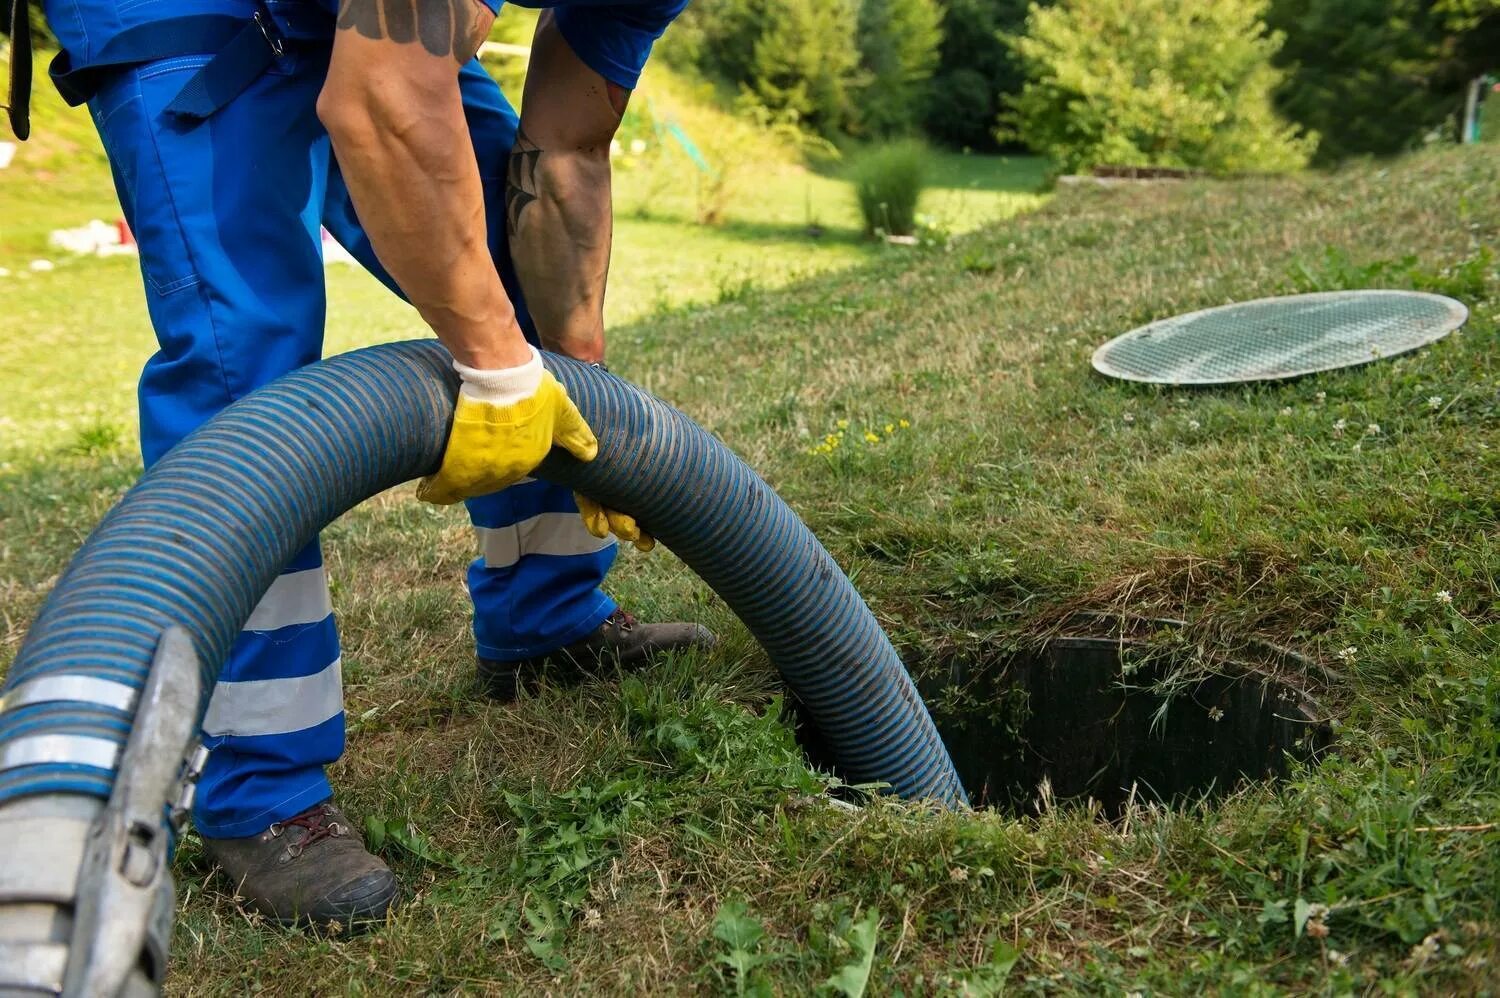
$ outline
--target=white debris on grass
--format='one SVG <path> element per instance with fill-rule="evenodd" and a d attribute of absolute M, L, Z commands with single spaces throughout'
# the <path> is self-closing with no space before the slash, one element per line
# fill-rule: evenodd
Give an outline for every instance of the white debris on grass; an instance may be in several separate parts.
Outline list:
<path fill-rule="evenodd" d="M 50 233 L 48 241 L 50 246 L 73 253 L 83 255 L 107 256 L 125 254 L 129 256 L 138 252 L 133 239 L 127 239 L 128 230 L 123 223 L 109 224 L 97 219 L 91 219 L 86 225 L 76 228 L 55 230 Z"/>
<path fill-rule="evenodd" d="M 76 228 L 55 230 L 49 234 L 49 245 L 71 253 L 102 257 L 125 254 L 132 255 L 138 253 L 138 248 L 127 225 L 122 221 L 112 225 L 95 218 L 85 225 Z M 336 241 L 327 230 L 323 229 L 320 234 L 324 264 L 357 264 L 355 257 Z M 45 271 L 53 269 L 52 261 L 40 260 L 31 262 L 30 269 L 34 271 Z"/>
<path fill-rule="evenodd" d="M 34 272 L 47 272 L 55 269 L 55 265 L 51 260 L 43 259 L 34 259 L 29 264 L 29 269 Z"/>

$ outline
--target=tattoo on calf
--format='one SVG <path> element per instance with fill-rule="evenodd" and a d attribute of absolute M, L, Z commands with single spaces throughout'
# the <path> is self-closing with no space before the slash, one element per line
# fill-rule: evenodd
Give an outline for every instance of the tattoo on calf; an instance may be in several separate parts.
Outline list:
<path fill-rule="evenodd" d="M 494 13 L 480 0 L 341 0 L 337 25 L 340 30 L 352 30 L 367 38 L 403 44 L 418 42 L 433 56 L 452 56 L 460 65 L 471 59 L 487 36 Z"/>
<path fill-rule="evenodd" d="M 522 130 L 518 132 L 508 163 L 505 196 L 507 231 L 513 236 L 517 233 L 521 217 L 526 207 L 538 198 L 538 185 L 537 166 L 542 150 L 531 141 Z"/>

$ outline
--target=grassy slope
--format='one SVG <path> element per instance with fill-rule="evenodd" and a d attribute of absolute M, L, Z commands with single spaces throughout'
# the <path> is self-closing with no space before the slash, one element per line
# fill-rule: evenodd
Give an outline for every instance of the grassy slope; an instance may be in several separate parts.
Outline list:
<path fill-rule="evenodd" d="M 1500 807 L 1500 599 L 1496 493 L 1500 375 L 1494 266 L 1462 265 L 1500 240 L 1500 165 L 1471 149 L 1319 178 L 1066 194 L 1043 213 L 987 229 L 940 253 L 878 254 L 858 269 L 615 327 L 619 370 L 682 406 L 760 468 L 827 542 L 913 658 L 1028 639 L 1074 608 L 1189 619 L 1192 638 L 1214 648 L 1251 634 L 1286 642 L 1342 670 L 1325 695 L 1341 716 L 1340 758 L 1278 790 L 1254 789 L 1223 805 L 1180 813 L 1140 811 L 1115 828 L 1070 811 L 1017 821 L 994 815 L 934 816 L 889 803 L 851 815 L 818 805 L 781 725 L 759 716 L 775 688 L 756 650 L 722 608 L 666 554 L 623 557 L 612 586 L 642 614 L 698 616 L 729 636 L 715 654 L 660 667 L 637 681 L 550 692 L 503 710 L 474 697 L 460 573 L 471 549 L 461 517 L 390 494 L 331 528 L 328 547 L 344 633 L 352 748 L 334 776 L 350 809 L 387 829 L 383 845 L 412 891 L 404 911 L 380 933 L 347 942 L 265 930 L 217 895 L 190 845 L 179 868 L 185 896 L 174 987 L 181 993 L 426 990 L 687 991 L 731 986 L 736 961 L 749 987 L 803 992 L 860 957 L 874 910 L 872 994 L 989 987 L 1018 949 L 1008 980 L 1035 990 L 1364 989 L 1384 979 L 1398 988 L 1476 989 L 1494 978 L 1500 834 L 1486 825 Z M 0 497 L 0 559 L 8 657 L 51 579 L 82 535 L 134 476 L 122 355 L 139 351 L 144 328 L 127 265 L 86 263 L 10 289 L 14 321 L 3 347 L 8 448 Z M 1458 291 L 1476 307 L 1468 330 L 1424 352 L 1371 368 L 1245 391 L 1166 392 L 1105 383 L 1087 372 L 1091 345 L 1145 319 L 1302 283 L 1358 284 L 1364 263 L 1412 254 L 1420 272 L 1395 279 Z M 399 313 L 368 304 L 366 284 L 334 278 L 334 340 L 402 334 Z M 83 345 L 92 361 L 81 382 L 98 417 L 81 415 L 57 378 Z M 1296 931 L 1310 903 L 1330 905 L 1321 940 Z M 842 418 L 853 426 L 834 455 L 807 453 Z M 903 416 L 914 425 L 873 447 L 852 441 Z M 1343 247 L 1353 261 L 1328 263 L 1324 247 Z M 1333 660 L 1346 645 L 1358 648 L 1352 667 Z"/>

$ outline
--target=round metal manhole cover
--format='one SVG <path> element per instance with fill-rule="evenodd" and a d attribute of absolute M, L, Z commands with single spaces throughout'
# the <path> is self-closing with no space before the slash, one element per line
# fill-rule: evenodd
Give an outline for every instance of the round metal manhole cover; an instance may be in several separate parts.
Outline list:
<path fill-rule="evenodd" d="M 1091 359 L 1096 371 L 1123 380 L 1172 385 L 1209 385 L 1290 378 L 1391 357 L 1434 342 L 1463 325 L 1469 314 L 1463 303 L 1441 295 L 1392 289 L 1318 293 L 1262 299 L 1207 309 L 1151 323 L 1123 334 L 1098 348 Z"/>

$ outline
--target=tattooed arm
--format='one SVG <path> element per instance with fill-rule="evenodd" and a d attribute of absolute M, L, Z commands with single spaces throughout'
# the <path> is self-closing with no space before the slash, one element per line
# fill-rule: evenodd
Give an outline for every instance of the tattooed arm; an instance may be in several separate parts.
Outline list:
<path fill-rule="evenodd" d="M 555 27 L 550 10 L 543 12 L 537 26 L 526 82 L 520 131 L 509 165 L 506 204 L 511 255 L 544 346 L 589 361 L 602 361 L 604 353 L 603 306 L 612 235 L 610 144 L 623 114 L 630 92 L 607 81 L 578 58 Z"/>
<path fill-rule="evenodd" d="M 487 34 L 494 15 L 480 0 L 342 0 L 330 69 L 317 105 L 357 210 L 378 258 L 457 360 L 473 368 L 489 370 L 525 364 L 531 356 L 488 249 L 481 180 L 463 110 L 457 75 Z"/>

